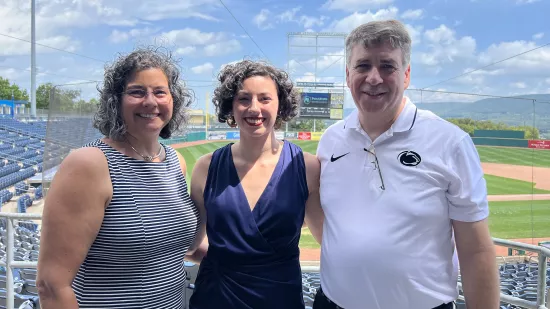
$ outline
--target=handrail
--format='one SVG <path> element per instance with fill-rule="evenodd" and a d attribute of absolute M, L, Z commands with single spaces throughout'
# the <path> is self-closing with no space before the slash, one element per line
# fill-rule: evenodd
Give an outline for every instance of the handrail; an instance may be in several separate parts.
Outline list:
<path fill-rule="evenodd" d="M 6 309 L 14 309 L 14 283 L 13 268 L 37 268 L 37 262 L 25 261 L 13 261 L 14 239 L 15 230 L 14 232 L 15 221 L 19 219 L 36 220 L 42 219 L 42 215 L 35 213 L 0 213 L 0 218 L 6 218 L 7 223 L 6 230 L 7 237 L 6 254 L 6 262 L 0 261 L 0 266 L 4 266 L 6 269 Z"/>
<path fill-rule="evenodd" d="M 547 294 L 546 276 L 548 256 L 550 258 L 550 249 L 540 246 L 506 240 L 505 239 L 493 238 L 493 244 L 507 247 L 534 252 L 538 253 L 538 269 L 537 302 L 529 301 L 501 293 L 500 298 L 501 301 L 507 303 L 529 309 L 548 309 L 547 305 L 550 303 L 550 288 Z M 13 268 L 37 268 L 37 262 L 27 261 L 13 261 L 14 237 L 14 231 L 15 221 L 20 219 L 33 220 L 41 220 L 43 215 L 36 213 L 0 213 L 0 218 L 7 218 L 7 227 L 6 231 L 7 235 L 6 262 L 0 261 L 0 266 L 6 267 L 6 308 L 10 309 L 14 309 L 14 287 Z M 300 268 L 305 272 L 320 272 L 320 266 L 314 266 L 304 265 Z M 462 292 L 462 284 L 458 283 L 458 289 Z M 464 300 L 464 296 L 460 295 L 459 299 Z"/>
<path fill-rule="evenodd" d="M 538 253 L 538 271 L 537 296 L 537 301 L 534 302 L 501 293 L 499 299 L 503 302 L 529 309 L 548 309 L 547 305 L 550 303 L 550 288 L 546 294 L 547 287 L 546 283 L 547 261 L 550 256 L 550 250 L 545 247 L 518 242 L 511 241 L 497 238 L 492 238 L 495 245 L 503 246 L 518 249 L 534 252 Z M 319 272 L 320 270 L 319 266 L 302 266 L 301 269 L 306 272 Z M 461 292 L 462 290 L 462 285 L 460 282 L 456 285 Z M 459 300 L 464 300 L 464 296 L 459 295 Z"/>

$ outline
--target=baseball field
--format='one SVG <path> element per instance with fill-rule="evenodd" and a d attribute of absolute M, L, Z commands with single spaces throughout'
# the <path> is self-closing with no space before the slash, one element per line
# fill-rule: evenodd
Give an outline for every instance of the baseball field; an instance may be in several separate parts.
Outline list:
<path fill-rule="evenodd" d="M 524 148 L 514 148 L 477 146 L 488 187 L 490 210 L 489 224 L 492 236 L 535 244 L 542 240 L 550 240 L 550 186 L 550 150 L 539 150 Z M 196 161 L 201 156 L 227 144 L 230 141 L 201 141 L 182 144 L 173 145 L 185 158 L 188 168 L 188 182 L 191 177 L 191 172 Z M 310 234 L 308 228 L 303 228 L 300 246 L 302 250 L 303 260 L 318 260 L 319 254 L 319 246 Z M 302 147 L 304 151 L 315 154 L 318 142 L 297 140 L 293 142 Z M 497 248 L 497 253 L 502 256 L 507 254 L 505 248 Z"/>

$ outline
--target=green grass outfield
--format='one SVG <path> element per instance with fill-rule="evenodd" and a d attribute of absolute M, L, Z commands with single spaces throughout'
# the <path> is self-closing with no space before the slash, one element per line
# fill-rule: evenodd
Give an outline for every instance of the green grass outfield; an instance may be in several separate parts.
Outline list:
<path fill-rule="evenodd" d="M 534 238 L 545 238 L 550 237 L 550 207 L 550 201 L 546 200 L 542 201 L 516 201 L 494 202 L 489 203 L 490 210 L 489 223 L 490 231 L 492 237 L 507 239 Z M 308 229 L 303 228 L 300 243 L 300 248 L 320 248 Z"/>
<path fill-rule="evenodd" d="M 490 202 L 490 228 L 493 237 L 509 239 L 513 238 L 550 237 L 550 201 L 510 201 L 502 202 Z M 477 148 L 482 162 L 545 167 L 550 167 L 550 151 L 530 149 L 478 146 Z M 490 175 L 486 175 L 489 195 L 493 195 L 550 193 L 549 191 L 534 189 L 533 183 Z M 227 144 L 229 141 L 221 141 L 177 149 L 185 158 L 188 168 L 188 181 L 190 182 L 191 172 L 197 159 L 201 156 Z M 300 243 L 301 248 L 318 248 L 319 246 L 306 228 L 303 231 Z M 305 151 L 315 154 L 318 142 L 314 141 L 293 141 Z"/>
<path fill-rule="evenodd" d="M 517 148 L 489 147 L 482 146 L 478 148 L 482 162 L 487 162 L 533 166 L 550 167 L 550 151 L 544 150 L 525 149 Z M 537 189 L 534 188 L 535 184 L 529 182 L 490 175 L 486 175 L 489 195 L 530 194 L 535 194 L 550 193 L 550 191 Z M 226 141 L 202 144 L 178 149 L 185 159 L 188 167 L 188 173 L 187 178 L 190 182 L 192 170 L 197 159 L 203 155 L 213 151 L 218 148 L 229 143 Z M 293 142 L 298 145 L 305 151 L 315 154 L 318 143 L 317 141 L 302 141 L 298 140 Z"/>

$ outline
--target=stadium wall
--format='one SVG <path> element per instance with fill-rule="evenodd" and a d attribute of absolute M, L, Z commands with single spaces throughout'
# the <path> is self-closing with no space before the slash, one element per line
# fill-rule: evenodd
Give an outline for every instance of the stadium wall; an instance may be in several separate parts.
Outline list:
<path fill-rule="evenodd" d="M 472 138 L 475 145 L 488 146 L 513 147 L 542 149 L 550 149 L 550 140 L 533 140 L 525 139 L 525 131 L 513 130 L 475 130 Z"/>
<path fill-rule="evenodd" d="M 528 148 L 529 144 L 529 140 L 525 139 L 518 139 L 502 138 L 480 137 L 472 137 L 473 141 L 475 145 L 491 146 L 512 147 L 517 147 Z"/>
<path fill-rule="evenodd" d="M 476 130 L 472 139 L 475 145 L 481 146 L 514 147 L 540 149 L 550 149 L 550 140 L 532 140 L 517 137 L 523 137 L 525 133 L 522 131 L 496 130 Z M 219 130 L 215 131 L 209 131 L 208 133 L 204 131 L 188 132 L 184 136 L 176 137 L 166 140 L 161 141 L 166 144 L 172 144 L 205 140 L 235 140 L 239 139 L 239 131 L 235 130 Z M 277 131 L 275 136 L 279 139 L 293 139 L 319 141 L 324 132 L 312 132 L 308 131 L 292 132 Z"/>

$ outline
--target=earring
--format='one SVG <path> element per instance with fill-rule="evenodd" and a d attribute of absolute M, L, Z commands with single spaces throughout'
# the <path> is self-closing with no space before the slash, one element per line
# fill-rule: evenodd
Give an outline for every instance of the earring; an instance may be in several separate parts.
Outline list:
<path fill-rule="evenodd" d="M 237 124 L 234 118 L 235 117 L 231 115 L 231 116 L 228 117 L 226 121 L 228 125 L 232 128 L 238 127 L 237 126 Z"/>

